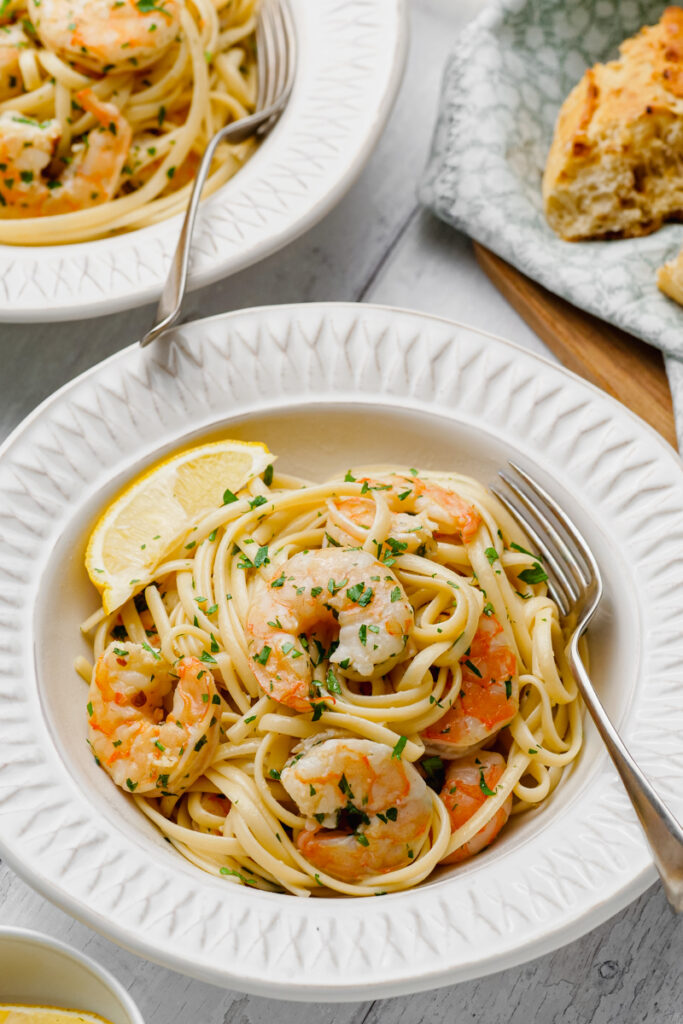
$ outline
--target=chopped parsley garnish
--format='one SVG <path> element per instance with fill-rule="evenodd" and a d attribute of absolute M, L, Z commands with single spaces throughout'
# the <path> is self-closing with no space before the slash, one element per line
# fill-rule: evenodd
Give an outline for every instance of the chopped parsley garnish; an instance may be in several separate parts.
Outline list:
<path fill-rule="evenodd" d="M 126 784 L 129 790 L 132 792 L 137 788 L 138 784 L 137 782 L 134 782 L 129 778 L 126 779 Z"/>
<path fill-rule="evenodd" d="M 268 556 L 268 545 L 263 545 L 258 548 L 256 555 L 254 558 L 253 565 L 256 569 L 265 564 L 269 564 L 270 560 Z"/>
<path fill-rule="evenodd" d="M 340 791 L 351 800 L 354 800 L 354 795 L 344 773 L 343 772 L 338 784 Z"/>
<path fill-rule="evenodd" d="M 482 679 L 482 674 L 470 660 L 466 659 L 464 663 L 470 670 L 474 674 L 478 677 Z"/>
<path fill-rule="evenodd" d="M 250 886 L 256 886 L 257 882 L 244 876 L 242 873 L 234 869 L 225 867 L 220 867 L 220 874 L 227 876 L 235 876 L 242 884 Z"/>
<path fill-rule="evenodd" d="M 493 564 L 494 561 L 498 560 L 499 556 L 498 553 L 494 547 L 487 547 L 484 552 L 490 564 Z"/>
<path fill-rule="evenodd" d="M 396 743 L 393 749 L 392 754 L 392 758 L 400 759 L 407 742 L 407 737 L 401 736 Z"/>
<path fill-rule="evenodd" d="M 262 665 L 266 665 L 266 664 L 271 653 L 271 648 L 266 645 L 262 649 L 257 655 L 254 655 L 253 660 Z"/>
<path fill-rule="evenodd" d="M 314 722 L 318 721 L 321 717 L 326 708 L 325 704 L 322 702 L 317 703 L 312 703 L 312 708 L 313 712 L 312 717 L 312 721 Z"/>
<path fill-rule="evenodd" d="M 278 577 L 278 578 L 271 583 L 271 588 L 279 588 L 283 587 L 286 578 L 284 572 Z"/>
<path fill-rule="evenodd" d="M 518 578 L 524 582 L 531 585 L 547 581 L 548 577 L 546 573 L 539 563 L 535 562 L 533 567 L 524 570 L 518 574 Z"/>
<path fill-rule="evenodd" d="M 438 756 L 424 757 L 420 763 L 425 773 L 425 779 L 428 785 L 435 791 L 439 792 L 443 786 L 445 774 L 445 768 L 442 758 Z"/>
<path fill-rule="evenodd" d="M 401 591 L 399 586 L 397 586 L 392 589 L 391 594 L 391 603 L 401 600 Z"/>
<path fill-rule="evenodd" d="M 223 498 L 223 505 L 231 504 L 239 500 L 237 497 L 229 488 L 224 491 Z"/>
<path fill-rule="evenodd" d="M 249 501 L 249 506 L 251 510 L 253 510 L 267 503 L 268 499 L 262 495 L 256 495 L 253 499 Z"/>
<path fill-rule="evenodd" d="M 211 656 L 207 651 L 202 651 L 199 660 L 205 663 L 213 664 L 217 664 L 216 659 Z"/>
<path fill-rule="evenodd" d="M 335 694 L 341 694 L 341 689 L 340 684 L 332 668 L 329 666 L 327 673 L 326 680 L 328 691 Z"/>
<path fill-rule="evenodd" d="M 486 783 L 484 774 L 484 770 L 483 766 L 479 766 L 479 770 L 480 776 L 479 785 L 482 792 L 487 796 L 495 796 L 497 791 L 498 790 L 491 790 Z"/>
<path fill-rule="evenodd" d="M 263 481 L 266 486 L 270 487 L 272 483 L 273 479 L 273 474 L 274 470 L 272 464 L 269 464 L 265 469 L 263 475 Z"/>

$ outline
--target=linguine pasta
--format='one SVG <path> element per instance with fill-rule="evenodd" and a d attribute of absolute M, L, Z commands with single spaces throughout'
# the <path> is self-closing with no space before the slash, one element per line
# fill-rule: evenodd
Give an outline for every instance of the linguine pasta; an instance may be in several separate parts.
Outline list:
<path fill-rule="evenodd" d="M 548 798 L 581 749 L 581 702 L 563 651 L 567 628 L 547 591 L 541 562 L 499 502 L 475 480 L 455 474 L 394 470 L 355 471 L 322 484 L 310 484 L 268 470 L 198 523 L 139 595 L 108 616 L 101 610 L 83 625 L 97 660 L 115 643 L 124 667 L 132 645 L 145 645 L 166 665 L 194 656 L 215 680 L 219 735 L 209 761 L 185 792 L 163 793 L 164 776 L 142 795 L 128 778 L 137 805 L 184 857 L 203 870 L 241 884 L 300 895 L 337 893 L 356 896 L 404 890 L 426 879 L 441 862 L 461 859 L 489 841 L 509 815 L 527 812 Z M 336 740 L 340 750 L 378 751 L 392 771 L 401 764 L 422 802 L 427 827 L 412 836 L 396 832 L 397 845 L 406 842 L 406 862 L 379 868 L 371 859 L 363 870 L 345 875 L 312 844 L 340 831 L 363 846 L 361 857 L 372 851 L 370 820 L 350 774 L 333 777 L 348 801 L 333 814 L 303 812 L 291 775 Z M 344 615 L 353 614 L 360 640 L 359 656 L 368 657 L 374 635 L 379 643 L 382 621 L 404 600 L 414 621 L 379 672 L 354 672 L 353 657 L 341 659 Z M 294 566 L 352 564 L 354 557 L 372 564 L 365 589 L 337 576 L 307 592 Z M 333 625 L 303 632 L 286 645 L 284 617 L 300 589 L 309 609 L 322 600 Z M 465 821 L 451 813 L 465 791 L 449 784 L 449 771 L 466 761 L 473 766 L 476 787 Z M 458 496 L 467 512 L 459 533 L 445 534 L 435 502 L 445 492 Z M 267 645 L 255 634 L 255 608 L 272 600 L 278 610 Z M 278 687 L 288 675 L 288 657 L 309 689 L 302 705 Z M 373 818 L 373 827 L 403 829 L 399 803 Z M 488 758 L 501 763 L 493 784 L 483 770 Z M 489 672 L 485 666 L 494 657 L 513 671 Z M 77 668 L 90 683 L 93 667 L 80 658 Z M 381 588 L 392 595 L 384 611 L 378 606 Z M 487 718 L 493 706 L 500 727 Z"/>
<path fill-rule="evenodd" d="M 257 77 L 255 34 L 256 0 L 6 0 L 0 6 L 0 243 L 38 245 L 84 241 L 116 232 L 141 228 L 185 210 L 193 177 L 207 142 L 219 128 L 254 111 Z M 204 195 L 214 192 L 240 168 L 256 145 L 249 141 L 235 145 L 224 143 L 219 147 Z M 109 149 L 87 161 L 88 149 L 110 130 Z M 90 33 L 86 38 L 77 17 L 90 18 Z"/>

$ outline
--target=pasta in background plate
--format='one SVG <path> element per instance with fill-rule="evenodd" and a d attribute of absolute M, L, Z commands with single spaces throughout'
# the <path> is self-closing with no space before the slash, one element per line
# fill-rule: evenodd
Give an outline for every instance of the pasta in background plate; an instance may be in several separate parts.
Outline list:
<path fill-rule="evenodd" d="M 320 485 L 274 473 L 272 463 L 236 494 L 226 490 L 223 505 L 198 520 L 153 573 L 154 578 L 119 609 L 97 612 L 82 626 L 93 645 L 94 666 L 79 658 L 76 667 L 89 684 L 87 738 L 96 760 L 185 857 L 200 868 L 237 883 L 300 895 L 375 895 L 408 888 L 426 879 L 440 863 L 457 863 L 489 845 L 512 814 L 527 811 L 546 799 L 581 749 L 581 705 L 564 653 L 566 627 L 546 589 L 544 568 L 504 509 L 477 481 L 455 474 L 389 468 L 356 470 Z"/>
<path fill-rule="evenodd" d="M 194 174 L 208 139 L 223 125 L 254 111 L 257 77 L 255 33 L 257 0 L 4 0 L 0 5 L 0 243 L 38 245 L 81 241 L 148 225 L 184 210 Z M 235 173 L 254 149 L 254 141 L 219 147 L 205 194 L 215 191 Z"/>

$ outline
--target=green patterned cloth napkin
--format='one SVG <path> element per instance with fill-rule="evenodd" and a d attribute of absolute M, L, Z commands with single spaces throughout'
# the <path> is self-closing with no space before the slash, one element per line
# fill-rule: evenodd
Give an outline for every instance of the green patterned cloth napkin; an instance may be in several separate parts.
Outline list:
<path fill-rule="evenodd" d="M 673 223 L 646 237 L 605 242 L 567 243 L 549 229 L 542 210 L 541 180 L 557 114 L 565 97 L 591 64 L 616 57 L 619 43 L 645 24 L 656 23 L 666 5 L 664 0 L 495 0 L 460 36 L 445 72 L 443 94 L 430 161 L 421 186 L 421 200 L 440 217 L 477 240 L 553 292 L 664 350 L 677 420 L 679 447 L 683 452 L 683 308 L 667 298 L 656 287 L 656 269 L 683 245 L 683 225 Z"/>

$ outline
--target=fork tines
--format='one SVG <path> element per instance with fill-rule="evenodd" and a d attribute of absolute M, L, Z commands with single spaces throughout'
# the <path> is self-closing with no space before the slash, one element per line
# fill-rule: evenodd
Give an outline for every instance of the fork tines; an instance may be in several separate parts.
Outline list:
<path fill-rule="evenodd" d="M 542 554 L 548 576 L 549 591 L 565 617 L 584 598 L 589 590 L 601 587 L 600 573 L 596 562 L 584 538 L 557 502 L 522 468 L 510 460 L 508 470 L 498 471 L 506 490 L 492 484 L 491 490 Z"/>

